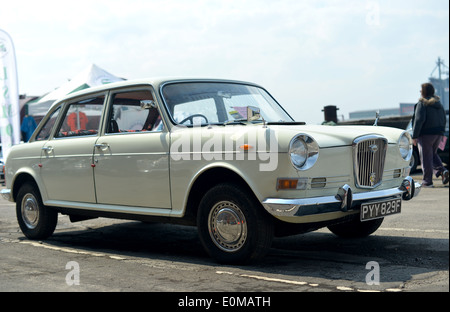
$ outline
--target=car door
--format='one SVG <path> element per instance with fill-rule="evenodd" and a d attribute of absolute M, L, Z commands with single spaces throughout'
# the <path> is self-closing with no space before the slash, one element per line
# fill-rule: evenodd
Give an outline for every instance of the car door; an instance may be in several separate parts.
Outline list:
<path fill-rule="evenodd" d="M 159 112 L 153 101 L 151 90 L 140 90 L 117 92 L 111 94 L 104 135 L 98 138 L 94 151 L 95 180 L 97 203 L 102 204 L 154 208 L 171 208 L 169 178 L 169 134 L 164 128 Z"/>
<path fill-rule="evenodd" d="M 53 201 L 58 201 L 92 203 L 96 203 L 93 175 L 92 159 L 95 142 L 97 141 L 100 124 L 105 98 L 105 94 L 101 94 L 82 99 L 69 104 L 52 138 L 46 142 L 42 148 L 41 155 L 40 170 L 41 178 L 45 186 L 47 193 L 48 200 Z"/>

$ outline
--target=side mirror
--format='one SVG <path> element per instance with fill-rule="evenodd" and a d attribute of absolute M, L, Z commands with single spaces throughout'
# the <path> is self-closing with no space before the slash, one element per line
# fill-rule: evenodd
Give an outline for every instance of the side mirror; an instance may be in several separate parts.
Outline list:
<path fill-rule="evenodd" d="M 257 107 L 252 106 L 248 106 L 247 109 L 247 121 L 251 121 L 260 119 L 261 118 L 260 109 Z"/>
<path fill-rule="evenodd" d="M 266 122 L 260 112 L 260 108 L 253 106 L 247 106 L 247 122 L 253 121 L 255 120 L 262 119 L 263 123 L 263 128 L 266 128 L 267 126 Z"/>
<path fill-rule="evenodd" d="M 140 103 L 141 109 L 145 109 L 156 108 L 156 104 L 155 101 L 151 100 L 141 100 Z"/>

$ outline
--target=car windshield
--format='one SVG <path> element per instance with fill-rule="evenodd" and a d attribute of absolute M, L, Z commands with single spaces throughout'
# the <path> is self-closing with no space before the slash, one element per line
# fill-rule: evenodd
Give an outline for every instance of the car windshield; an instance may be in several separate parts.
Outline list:
<path fill-rule="evenodd" d="M 249 85 L 233 83 L 201 82 L 185 82 L 165 85 L 162 90 L 162 95 L 172 119 L 176 124 L 191 125 L 220 124 L 227 124 L 247 121 L 248 106 L 258 110 L 266 122 L 292 122 L 293 120 L 269 94 L 263 89 Z M 261 122 L 263 119 L 259 119 L 251 122 Z"/>

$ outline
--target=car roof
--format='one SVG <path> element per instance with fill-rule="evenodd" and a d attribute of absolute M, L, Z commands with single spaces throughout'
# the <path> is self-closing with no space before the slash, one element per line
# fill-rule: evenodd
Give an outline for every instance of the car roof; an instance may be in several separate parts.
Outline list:
<path fill-rule="evenodd" d="M 260 87 L 260 86 L 254 83 L 244 81 L 232 80 L 228 79 L 208 78 L 203 78 L 195 77 L 197 78 L 175 77 L 157 77 L 155 78 L 150 78 L 129 80 L 111 83 L 99 86 L 87 88 L 67 95 L 57 100 L 52 106 L 56 104 L 66 100 L 96 92 L 107 90 L 127 87 L 137 85 L 153 85 L 157 90 L 161 86 L 167 83 L 184 82 L 216 82 L 235 83 L 246 84 L 255 86 Z"/>

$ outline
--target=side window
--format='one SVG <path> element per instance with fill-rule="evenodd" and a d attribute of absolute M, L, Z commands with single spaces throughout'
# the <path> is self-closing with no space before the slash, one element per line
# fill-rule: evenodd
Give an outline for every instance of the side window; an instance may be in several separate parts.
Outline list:
<path fill-rule="evenodd" d="M 67 137 L 80 136 L 97 135 L 99 128 L 103 105 L 105 97 L 103 95 L 97 97 L 72 103 L 70 104 L 56 137 L 60 138 Z"/>
<path fill-rule="evenodd" d="M 158 109 L 153 104 L 153 98 L 151 92 L 147 90 L 140 90 L 142 91 L 123 92 L 114 94 L 111 108 L 109 115 L 106 133 L 112 134 L 113 133 L 141 132 L 154 131 L 161 131 L 163 128 L 163 124 Z"/>
<path fill-rule="evenodd" d="M 35 140 L 38 141 L 46 140 L 50 137 L 51 131 L 56 122 L 58 116 L 61 110 L 61 106 L 59 106 L 52 114 L 47 120 L 37 135 Z"/>

